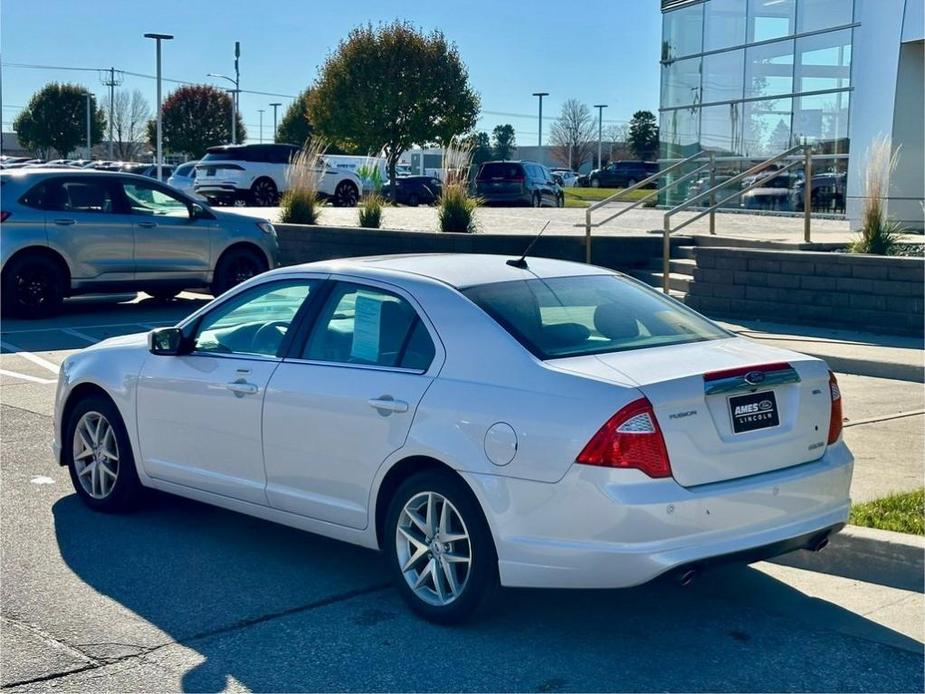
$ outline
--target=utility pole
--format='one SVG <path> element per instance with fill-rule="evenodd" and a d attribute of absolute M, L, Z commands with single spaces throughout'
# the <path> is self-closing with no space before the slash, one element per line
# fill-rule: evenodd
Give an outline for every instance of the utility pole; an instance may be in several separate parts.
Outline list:
<path fill-rule="evenodd" d="M 121 71 L 117 80 L 115 68 L 110 67 L 108 77 L 103 76 L 102 81 L 103 85 L 109 87 L 109 118 L 108 116 L 109 134 L 108 157 L 111 161 L 113 158 L 113 138 L 114 88 L 122 84 L 123 78 Z"/>
<path fill-rule="evenodd" d="M 258 109 L 259 117 L 259 133 L 258 140 L 261 144 L 263 140 L 263 119 L 264 109 Z"/>
<path fill-rule="evenodd" d="M 233 143 L 237 142 L 236 126 L 237 116 L 239 109 L 240 77 L 239 68 L 240 46 L 240 41 L 235 41 L 235 59 L 234 63 L 235 71 L 235 90 L 233 94 L 233 114 L 232 133 Z"/>
<path fill-rule="evenodd" d="M 143 36 L 156 40 L 156 159 L 156 171 L 157 181 L 161 180 L 163 158 L 162 143 L 161 80 L 161 41 L 174 39 L 173 35 L 152 33 L 147 33 Z"/>
<path fill-rule="evenodd" d="M 92 160 L 92 143 L 91 110 L 91 92 L 85 92 L 86 102 L 86 136 L 87 160 Z"/>
<path fill-rule="evenodd" d="M 538 124 L 538 143 L 539 155 L 541 159 L 541 163 L 544 163 L 545 157 L 543 157 L 542 146 L 542 112 L 543 98 L 549 95 L 549 93 L 543 92 L 536 92 L 531 95 L 538 97 L 539 101 Z"/>
<path fill-rule="evenodd" d="M 599 110 L 599 132 L 598 143 L 597 164 L 597 168 L 602 168 L 602 113 L 604 108 L 608 108 L 606 104 L 597 104 L 593 106 Z"/>
<path fill-rule="evenodd" d="M 277 109 L 282 105 L 280 101 L 268 104 L 273 108 L 273 142 L 276 143 L 277 141 Z"/>

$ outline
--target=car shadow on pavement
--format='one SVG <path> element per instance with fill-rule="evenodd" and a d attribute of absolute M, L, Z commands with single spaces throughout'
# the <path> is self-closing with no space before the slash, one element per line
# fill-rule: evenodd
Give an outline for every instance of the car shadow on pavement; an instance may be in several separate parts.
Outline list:
<path fill-rule="evenodd" d="M 206 505 L 154 493 L 143 510 L 119 517 L 92 512 L 71 494 L 52 506 L 58 550 L 69 568 L 91 588 L 125 608 L 136 629 L 148 633 L 142 658 L 157 650 L 158 667 L 179 667 L 184 691 L 217 691 L 234 681 L 254 691 L 335 690 L 603 690 L 888 691 L 921 688 L 921 644 L 836 605 L 809 596 L 751 567 L 732 567 L 706 574 L 688 589 L 666 582 L 618 591 L 504 590 L 471 623 L 453 628 L 433 626 L 414 617 L 387 585 L 386 571 L 377 553 Z M 422 668 L 416 645 L 433 645 L 432 664 Z M 162 649 L 176 643 L 202 656 L 194 659 L 183 649 Z"/>

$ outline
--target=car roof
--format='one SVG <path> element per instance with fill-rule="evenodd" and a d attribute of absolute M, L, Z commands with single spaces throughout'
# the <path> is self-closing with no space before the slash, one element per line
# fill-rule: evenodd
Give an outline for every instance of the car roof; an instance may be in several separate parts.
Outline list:
<path fill-rule="evenodd" d="M 442 254 L 436 253 L 375 256 L 314 262 L 284 269 L 289 270 L 295 269 L 342 274 L 350 274 L 385 279 L 389 276 L 425 277 L 460 289 L 473 286 L 507 281 L 570 276 L 615 274 L 611 270 L 581 263 L 548 258 L 528 257 L 526 269 L 511 266 L 506 263 L 512 256 L 484 254 Z M 526 235 L 523 240 L 525 249 L 531 240 Z"/>

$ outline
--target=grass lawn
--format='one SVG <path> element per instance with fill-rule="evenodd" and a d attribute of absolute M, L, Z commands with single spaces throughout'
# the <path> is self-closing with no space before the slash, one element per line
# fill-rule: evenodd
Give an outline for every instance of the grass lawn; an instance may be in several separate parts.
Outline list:
<path fill-rule="evenodd" d="M 578 208 L 587 207 L 590 203 L 602 200 L 620 191 L 622 189 L 600 188 L 575 188 L 565 188 L 565 207 Z M 626 196 L 625 200 L 630 202 L 639 200 L 654 191 L 648 190 L 636 190 Z M 655 198 L 650 202 L 644 206 L 654 206 Z"/>
<path fill-rule="evenodd" d="M 856 525 L 912 534 L 921 535 L 925 534 L 925 488 L 921 488 L 915 491 L 895 494 L 870 502 L 853 505 L 849 522 Z"/>

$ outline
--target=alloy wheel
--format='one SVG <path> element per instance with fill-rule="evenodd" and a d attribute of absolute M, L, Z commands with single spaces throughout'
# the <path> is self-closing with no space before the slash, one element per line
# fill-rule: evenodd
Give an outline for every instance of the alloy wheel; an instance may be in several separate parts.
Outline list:
<path fill-rule="evenodd" d="M 336 197 L 340 206 L 351 207 L 356 205 L 358 200 L 358 195 L 356 189 L 348 183 L 341 183 L 336 190 Z"/>
<path fill-rule="evenodd" d="M 258 268 L 252 259 L 247 257 L 243 257 L 236 260 L 229 270 L 230 278 L 233 286 L 241 283 L 259 274 Z"/>
<path fill-rule="evenodd" d="M 22 268 L 15 278 L 15 292 L 17 303 L 24 308 L 39 308 L 50 303 L 53 297 L 53 290 L 52 281 L 42 267 L 29 264 Z"/>
<path fill-rule="evenodd" d="M 417 597 L 429 605 L 442 606 L 450 604 L 462 594 L 468 581 L 473 552 L 468 531 L 461 515 L 454 505 L 444 496 L 436 492 L 427 491 L 416 494 L 404 506 L 399 516 L 395 538 L 398 560 L 404 579 Z"/>
<path fill-rule="evenodd" d="M 268 180 L 264 179 L 257 182 L 253 188 L 253 195 L 255 203 L 259 206 L 268 206 L 273 205 L 276 201 L 276 187 Z"/>
<path fill-rule="evenodd" d="M 84 491 L 94 499 L 105 499 L 111 494 L 118 478 L 119 468 L 119 451 L 115 432 L 107 418 L 97 411 L 88 411 L 80 418 L 74 431 L 72 450 L 76 475 Z"/>

